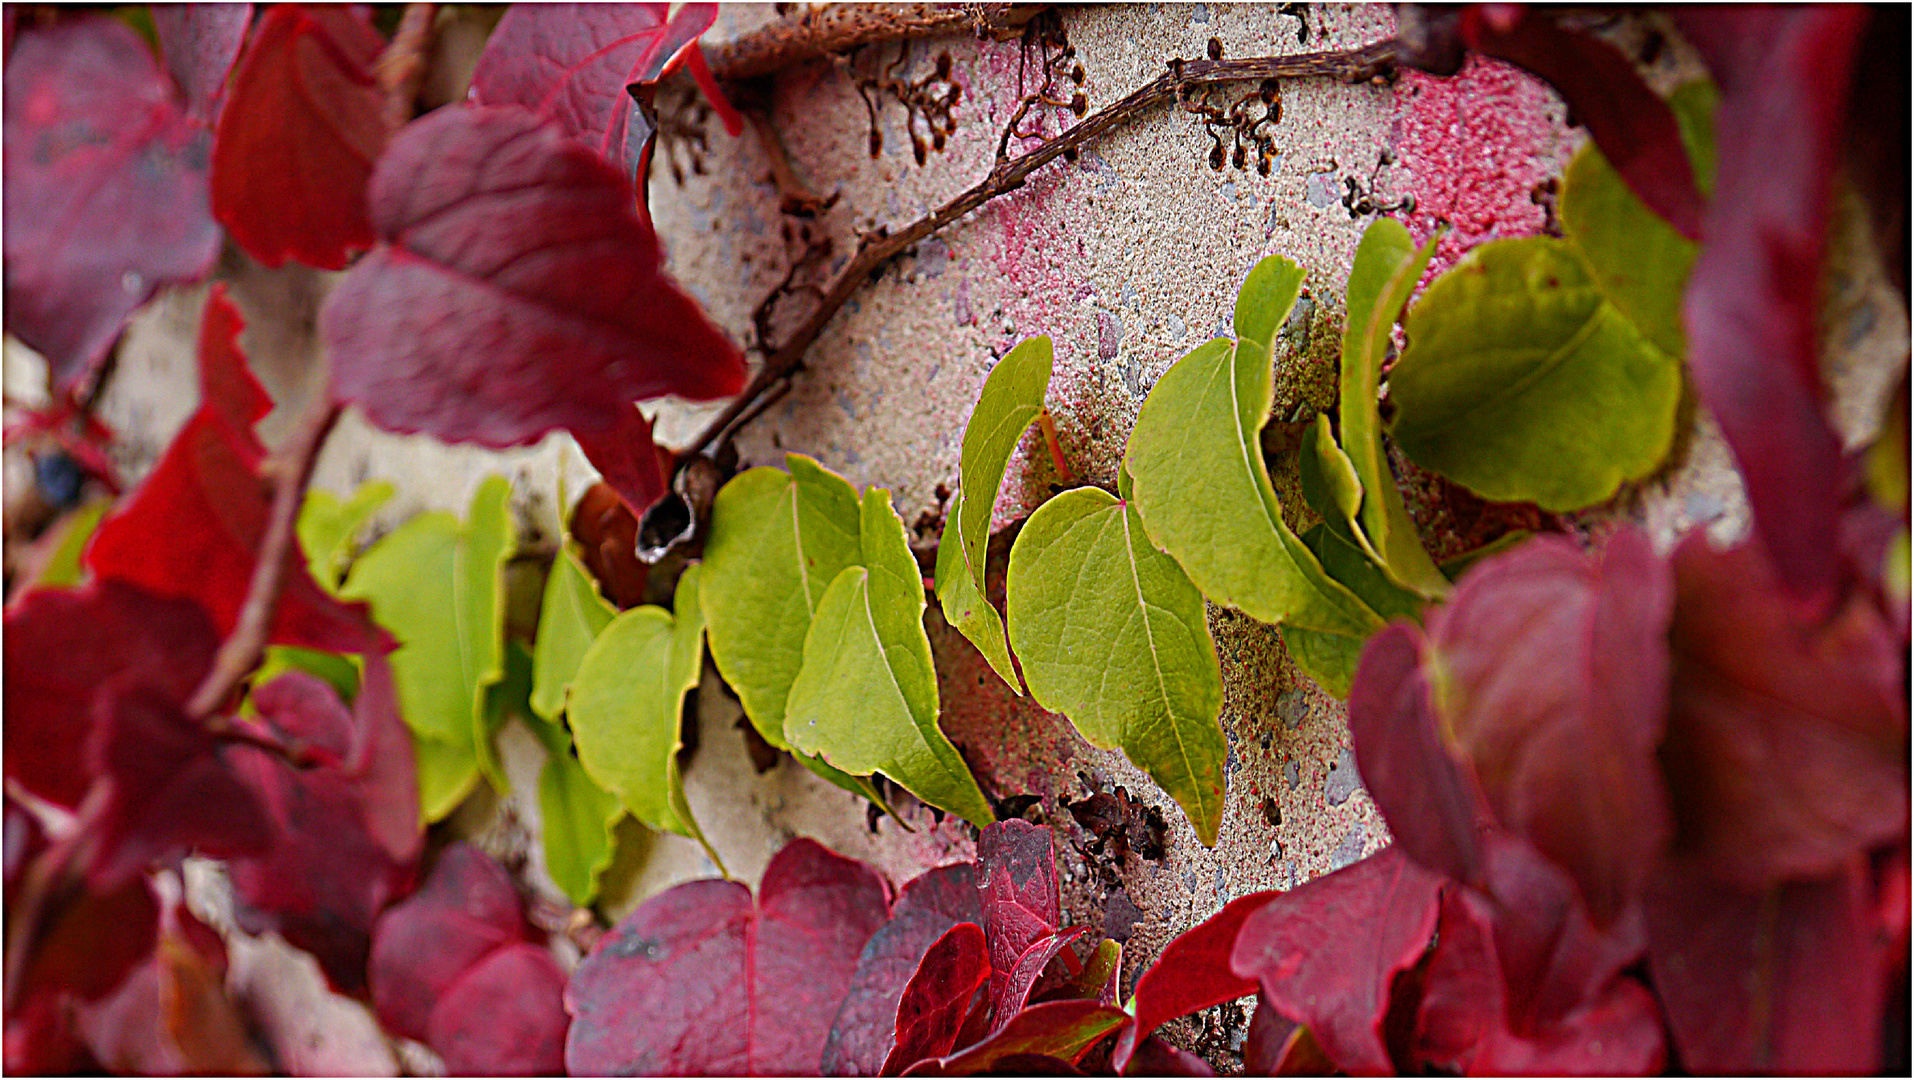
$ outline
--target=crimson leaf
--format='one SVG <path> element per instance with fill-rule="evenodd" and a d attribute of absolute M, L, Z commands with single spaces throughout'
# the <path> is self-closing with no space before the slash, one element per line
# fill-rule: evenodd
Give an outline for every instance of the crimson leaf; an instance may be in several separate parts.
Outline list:
<path fill-rule="evenodd" d="M 872 935 L 859 956 L 857 968 L 825 1042 L 819 1070 L 827 1075 L 878 1076 L 895 1042 L 895 1023 L 902 995 L 929 947 L 958 923 L 981 923 L 982 913 L 974 864 L 963 863 L 928 870 L 902 887 L 888 921 Z"/>
<path fill-rule="evenodd" d="M 1822 260 L 1851 62 L 1868 10 L 1858 5 L 1732 8 L 1677 14 L 1677 25 L 1700 49 L 1722 93 L 1717 118 L 1717 179 L 1703 223 L 1704 244 L 1690 277 L 1684 308 L 1691 371 L 1699 397 L 1722 427 L 1745 482 L 1756 534 L 1771 556 L 1780 582 L 1799 598 L 1827 600 L 1841 574 L 1836 530 L 1843 491 L 1840 444 L 1824 412 L 1818 350 Z"/>
<path fill-rule="evenodd" d="M 70 993 L 85 1000 L 104 996 L 150 954 L 158 932 L 160 905 L 147 879 L 136 878 L 108 891 L 85 891 L 57 912 L 21 975 L 17 991 L 24 996 Z M 9 1030 L 7 1043 L 14 1042 Z"/>
<path fill-rule="evenodd" d="M 425 1040 L 433 1009 L 460 978 L 491 952 L 527 937 L 518 893 L 508 872 L 480 850 L 459 842 L 444 850 L 419 892 L 382 913 L 374 930 L 368 977 L 373 1005 L 383 1026 L 400 1037 Z"/>
<path fill-rule="evenodd" d="M 565 997 L 574 1018 L 566 1043 L 565 1066 L 573 1074 L 815 1074 L 829 1025 L 848 987 L 863 946 L 889 913 L 884 880 L 870 867 L 838 855 L 807 839 L 798 839 L 781 850 L 768 865 L 756 904 L 745 885 L 707 879 L 680 885 L 647 901 L 610 931 L 575 972 Z"/>
<path fill-rule="evenodd" d="M 1054 842 L 1051 829 L 1012 817 L 984 828 L 977 842 L 977 865 L 985 931 L 993 966 L 988 996 L 993 1005 L 1007 999 L 1012 972 L 1029 948 L 1057 931 L 1060 918 L 1060 899 L 1055 867 Z M 1006 1013 L 997 1013 L 993 1027 L 1001 1027 Z"/>
<path fill-rule="evenodd" d="M 197 280 L 209 272 L 219 249 L 219 232 L 208 207 L 206 171 L 207 134 L 175 104 L 172 84 L 140 37 L 118 19 L 101 16 L 66 20 L 47 28 L 23 30 L 5 66 L 4 200 L 5 328 L 46 357 L 55 394 L 64 397 L 89 379 L 131 315 L 162 284 Z"/>
<path fill-rule="evenodd" d="M 252 17 L 252 3 L 197 3 L 193 4 L 153 4 L 150 10 L 163 61 L 177 88 L 191 117 L 211 127 L 223 98 L 227 76 L 240 55 Z"/>
<path fill-rule="evenodd" d="M 989 978 L 991 967 L 983 931 L 977 924 L 959 922 L 927 950 L 901 996 L 896 1016 L 894 1045 L 882 1067 L 880 1075 L 895 1075 L 921 1059 L 944 1056 L 953 1049 L 975 992 Z"/>
<path fill-rule="evenodd" d="M 573 432 L 583 454 L 600 473 L 605 484 L 614 490 L 634 517 L 640 517 L 667 492 L 666 465 L 652 439 L 652 425 L 632 402 L 622 408 L 619 425 L 606 431 L 582 429 Z"/>
<path fill-rule="evenodd" d="M 1023 1009 L 1044 971 L 1069 945 L 1088 932 L 1088 927 L 1076 926 L 1040 938 L 1029 945 L 1019 957 L 1003 981 L 1000 995 L 993 995 L 990 1003 L 993 1032 L 1002 1029 L 1016 1013 Z"/>
<path fill-rule="evenodd" d="M 448 1075 L 489 1076 L 556 1076 L 563 1071 L 567 1029 L 570 1021 L 563 1006 L 566 976 L 546 948 L 519 942 L 495 950 L 459 979 L 432 1011 L 425 1041 L 443 1058 Z"/>
<path fill-rule="evenodd" d="M 1073 1066 L 1095 1044 L 1130 1019 L 1121 1009 L 1084 999 L 1069 999 L 1041 1003 L 1020 1011 L 1007 1025 L 986 1039 L 955 1054 L 942 1058 L 920 1061 L 903 1074 L 909 1076 L 944 1076 L 971 1075 L 995 1071 L 1030 1072 L 1041 1063 L 1030 1058 L 1050 1058 Z"/>
<path fill-rule="evenodd" d="M 344 5 L 277 4 L 266 13 L 233 76 L 227 106 L 221 110 L 212 154 L 212 212 L 248 253 L 267 266 L 277 267 L 290 258 L 324 269 L 343 269 L 351 253 L 371 247 L 375 237 L 366 210 L 366 181 L 389 136 L 381 94 L 370 69 L 385 44 L 360 13 Z"/>
<path fill-rule="evenodd" d="M 1436 926 L 1442 882 L 1394 847 L 1276 896 L 1244 922 L 1229 962 L 1235 974 L 1258 980 L 1264 997 L 1285 1015 L 1307 1026 L 1336 1066 L 1353 1074 L 1374 1074 L 1394 1071 L 1381 1034 L 1394 977 L 1422 959 Z"/>
<path fill-rule="evenodd" d="M 1230 957 L 1243 924 L 1274 897 L 1275 893 L 1265 892 L 1235 899 L 1212 917 L 1171 941 L 1153 966 L 1137 981 L 1133 994 L 1134 1024 L 1123 1032 L 1112 1055 L 1112 1065 L 1119 1074 L 1127 1072 L 1131 1058 L 1139 1049 L 1139 1044 L 1166 1021 L 1257 992 L 1256 979 L 1237 975 L 1230 969 Z"/>
<path fill-rule="evenodd" d="M 102 522 L 84 557 L 97 576 L 136 584 L 157 593 L 195 599 L 216 619 L 222 633 L 230 633 L 246 600 L 270 509 L 269 487 L 261 475 L 266 453 L 250 426 L 271 407 L 236 346 L 242 321 L 220 285 L 210 294 L 199 340 L 201 403 L 139 489 Z M 287 552 L 288 572 L 269 633 L 271 643 L 340 652 L 365 652 L 390 648 L 390 636 L 371 623 L 363 604 L 345 604 L 323 591 L 308 573 L 303 555 L 294 544 Z"/>
<path fill-rule="evenodd" d="M 1874 606 L 1859 597 L 1826 623 L 1806 618 L 1782 591 L 1762 550 L 1752 543 L 1716 553 L 1699 534 L 1680 546 L 1673 557 L 1677 597 L 1671 637 L 1674 676 L 1667 738 L 1661 753 L 1674 801 L 1678 849 L 1699 856 L 1717 877 L 1753 890 L 1787 878 L 1819 876 L 1835 870 L 1858 851 L 1906 833 L 1908 819 L 1906 650 Z"/>
<path fill-rule="evenodd" d="M 223 940 L 178 901 L 167 909 L 160 936 L 149 958 L 108 998 L 79 1010 L 79 1025 L 94 1057 L 114 1072 L 127 1075 L 263 1075 L 268 1069 L 251 1043 L 242 1017 L 224 989 L 227 959 Z"/>

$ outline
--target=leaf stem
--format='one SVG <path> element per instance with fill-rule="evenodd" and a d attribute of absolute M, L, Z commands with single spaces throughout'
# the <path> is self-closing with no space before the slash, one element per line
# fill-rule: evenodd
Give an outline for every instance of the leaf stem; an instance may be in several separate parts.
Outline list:
<path fill-rule="evenodd" d="M 979 36 L 1012 37 L 1049 4 L 992 3 L 988 4 L 878 3 L 845 3 L 805 9 L 710 51 L 708 58 L 711 71 L 719 80 L 736 81 L 767 76 L 794 65 L 843 53 L 864 45 L 970 29 Z"/>
<path fill-rule="evenodd" d="M 1268 79 L 1326 77 L 1359 83 L 1394 69 L 1399 46 L 1394 38 L 1352 50 L 1226 60 L 1171 60 L 1168 72 L 1027 153 L 1000 160 L 985 178 L 931 213 L 895 231 L 881 231 L 863 238 L 855 257 L 835 276 L 811 314 L 775 349 L 766 348 L 767 358 L 750 383 L 684 450 L 681 459 L 698 454 L 728 430 L 762 394 L 801 365 L 808 350 L 844 303 L 883 265 L 908 248 L 961 219 L 994 198 L 1022 187 L 1031 173 L 1059 156 L 1134 120 L 1152 107 L 1174 101 L 1185 86 Z"/>

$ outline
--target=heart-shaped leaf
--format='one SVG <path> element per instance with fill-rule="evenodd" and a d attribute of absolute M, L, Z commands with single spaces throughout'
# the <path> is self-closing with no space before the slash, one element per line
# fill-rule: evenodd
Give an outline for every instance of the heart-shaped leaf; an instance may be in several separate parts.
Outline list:
<path fill-rule="evenodd" d="M 1134 505 L 1095 488 L 1078 488 L 1050 500 L 1029 518 L 1011 551 L 1007 580 L 1007 629 L 1033 697 L 1046 708 L 1066 715 L 1092 744 L 1121 749 L 1183 807 L 1203 844 L 1215 844 L 1222 814 L 1225 744 L 1219 721 L 1222 702 L 1221 674 L 1201 594 L 1177 561 L 1153 546 Z M 1194 501 L 1184 491 L 1184 505 L 1222 506 L 1229 500 L 1219 492 Z"/>
<path fill-rule="evenodd" d="M 966 921 L 953 927 L 928 948 L 901 996 L 896 1017 L 895 1043 L 881 1070 L 881 1075 L 896 1075 L 917 1061 L 949 1054 L 964 1023 L 974 992 L 988 980 L 992 970 L 982 928 Z"/>
<path fill-rule="evenodd" d="M 554 1076 L 562 1073 L 569 1020 L 562 1004 L 567 975 L 545 947 L 520 942 L 493 951 L 459 979 L 433 1009 L 425 1041 L 443 1060 L 448 1075 L 487 1076 Z"/>
<path fill-rule="evenodd" d="M 861 564 L 841 570 L 820 598 L 805 640 L 802 665 L 790 688 L 784 732 L 795 752 L 818 756 L 847 773 L 861 776 L 880 771 L 926 802 L 956 814 L 981 828 L 995 817 L 963 759 L 937 725 L 939 703 L 935 668 L 922 620 L 925 603 L 922 576 L 909 549 L 904 527 L 883 488 L 865 490 L 860 509 Z"/>
<path fill-rule="evenodd" d="M 185 3 L 149 5 L 163 63 L 180 91 L 187 113 L 210 128 L 223 101 L 228 74 L 240 56 L 254 11 L 252 3 Z"/>
<path fill-rule="evenodd" d="M 1657 469 L 1672 444 L 1682 381 L 1680 362 L 1657 349 L 1604 296 L 1571 246 L 1550 237 L 1535 237 L 1482 244 L 1433 284 L 1407 318 L 1409 345 L 1390 372 L 1391 398 L 1398 408 L 1391 434 L 1417 464 L 1455 480 L 1490 500 L 1533 502 L 1547 509 L 1574 510 L 1606 500 L 1626 481 L 1638 479 Z"/>
<path fill-rule="evenodd" d="M 371 70 L 385 44 L 363 14 L 347 6 L 278 4 L 267 10 L 233 76 L 226 107 L 221 108 L 211 161 L 213 214 L 250 256 L 273 268 L 290 258 L 325 269 L 343 269 L 352 253 L 370 248 L 376 237 L 367 210 L 367 181 L 389 138 L 382 94 Z"/>
<path fill-rule="evenodd" d="M 534 718 L 527 721 L 546 748 L 548 756 L 539 776 L 541 839 L 546 872 L 556 886 L 578 906 L 587 906 L 598 896 L 600 876 L 611 866 L 616 854 L 616 827 L 627 811 L 617 795 L 604 789 L 587 773 L 573 751 L 572 739 L 563 719 L 548 721 Z"/>
<path fill-rule="evenodd" d="M 599 594 L 596 584 L 568 545 L 556 554 L 545 585 L 534 647 L 534 681 L 528 702 L 537 716 L 554 721 L 564 710 L 569 689 L 587 650 L 619 612 Z"/>
<path fill-rule="evenodd" d="M 975 645 L 994 671 L 1016 692 L 1023 693 L 1007 648 L 1003 621 L 985 596 L 985 561 L 994 506 L 1005 468 L 1022 435 L 1042 410 L 1054 360 L 1051 339 L 1041 336 L 1021 342 L 992 367 L 966 426 L 960 460 L 960 488 L 947 514 L 936 566 L 937 598 L 947 621 Z"/>
<path fill-rule="evenodd" d="M 419 891 L 382 913 L 375 929 L 369 967 L 370 998 L 382 1025 L 400 1037 L 424 1040 L 433 1009 L 461 976 L 492 952 L 508 944 L 526 940 L 529 932 L 511 875 L 494 860 L 469 844 L 457 843 L 444 849 Z"/>

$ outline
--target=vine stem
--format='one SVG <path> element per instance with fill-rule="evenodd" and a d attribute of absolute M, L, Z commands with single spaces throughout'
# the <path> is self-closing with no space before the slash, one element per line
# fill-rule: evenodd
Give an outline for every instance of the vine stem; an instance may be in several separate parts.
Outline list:
<path fill-rule="evenodd" d="M 763 77 L 799 63 L 843 53 L 864 45 L 969 29 L 981 36 L 1012 37 L 1049 4 L 989 3 L 952 4 L 920 3 L 841 3 L 807 10 L 772 22 L 757 31 L 713 49 L 707 57 L 712 74 L 719 80 L 734 81 Z"/>
<path fill-rule="evenodd" d="M 767 352 L 767 359 L 749 384 L 682 452 L 682 458 L 693 457 L 725 435 L 762 395 L 802 364 L 805 354 L 844 303 L 881 265 L 995 198 L 1020 188 L 1034 170 L 1134 119 L 1152 107 L 1174 101 L 1184 87 L 1226 82 L 1323 77 L 1358 83 L 1394 70 L 1400 44 L 1392 38 L 1353 50 L 1306 53 L 1288 56 L 1170 61 L 1169 71 L 1025 154 L 1000 159 L 986 177 L 936 210 L 896 231 L 865 236 L 855 257 L 833 278 L 817 306 L 783 343 Z"/>

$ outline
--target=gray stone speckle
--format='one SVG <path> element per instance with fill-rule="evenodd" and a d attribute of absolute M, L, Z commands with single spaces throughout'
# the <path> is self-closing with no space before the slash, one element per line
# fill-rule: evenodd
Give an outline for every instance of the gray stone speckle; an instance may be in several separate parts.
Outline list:
<path fill-rule="evenodd" d="M 1353 793 L 1362 786 L 1352 749 L 1343 748 L 1325 780 L 1324 791 L 1325 798 L 1330 805 L 1340 805 L 1347 801 Z"/>
<path fill-rule="evenodd" d="M 1292 791 L 1300 786 L 1300 776 L 1298 766 L 1293 758 L 1285 762 L 1283 771 L 1288 786 Z"/>
<path fill-rule="evenodd" d="M 1307 714 L 1307 703 L 1303 692 L 1299 690 L 1289 690 L 1278 697 L 1278 713 L 1291 730 L 1298 729 Z"/>
<path fill-rule="evenodd" d="M 1166 325 L 1172 340 L 1180 340 L 1187 335 L 1187 324 L 1179 315 L 1171 314 L 1166 321 Z"/>
<path fill-rule="evenodd" d="M 1200 25 L 1207 25 L 1210 20 L 1210 12 L 1207 4 L 1199 3 L 1194 5 L 1191 10 L 1190 23 Z"/>
<path fill-rule="evenodd" d="M 1305 196 L 1309 204 L 1319 209 L 1326 208 L 1336 201 L 1337 197 L 1333 188 L 1325 179 L 1330 173 L 1310 173 L 1306 180 Z"/>
<path fill-rule="evenodd" d="M 1344 837 L 1334 850 L 1329 859 L 1330 871 L 1339 870 L 1361 859 L 1366 839 L 1366 826 L 1358 822 Z"/>
<path fill-rule="evenodd" d="M 1098 333 L 1098 351 L 1099 359 L 1108 361 L 1117 357 L 1123 332 L 1123 325 L 1120 317 L 1108 311 L 1097 311 Z"/>

